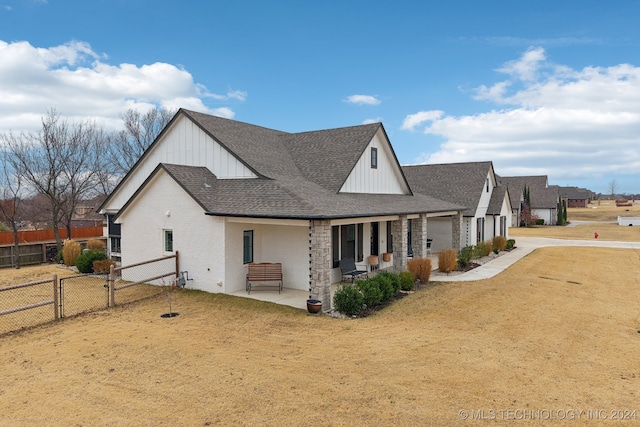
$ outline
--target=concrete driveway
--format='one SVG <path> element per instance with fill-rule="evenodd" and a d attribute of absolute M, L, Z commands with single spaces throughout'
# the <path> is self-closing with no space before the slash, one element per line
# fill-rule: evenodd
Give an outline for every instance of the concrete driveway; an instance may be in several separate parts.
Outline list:
<path fill-rule="evenodd" d="M 570 240 L 549 238 L 531 237 L 518 237 L 515 249 L 500 256 L 482 265 L 467 272 L 450 276 L 432 275 L 430 281 L 454 282 L 461 281 L 472 281 L 490 278 L 498 274 L 539 247 L 562 246 L 574 247 L 579 246 L 588 247 L 621 248 L 640 250 L 640 242 L 627 242 L 596 240 Z"/>

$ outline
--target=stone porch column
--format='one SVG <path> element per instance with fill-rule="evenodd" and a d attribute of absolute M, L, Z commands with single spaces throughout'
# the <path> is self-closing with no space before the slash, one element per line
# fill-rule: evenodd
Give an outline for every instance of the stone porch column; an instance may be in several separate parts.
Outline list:
<path fill-rule="evenodd" d="M 413 253 L 415 258 L 427 256 L 427 218 L 426 214 L 420 214 L 420 218 L 412 219 L 412 243 Z"/>
<path fill-rule="evenodd" d="M 460 212 L 452 217 L 452 242 L 453 248 L 459 250 L 463 248 L 462 237 L 462 232 L 463 216 L 461 212 Z"/>
<path fill-rule="evenodd" d="M 408 238 L 408 224 L 406 215 L 401 215 L 399 219 L 392 222 L 393 253 L 393 268 L 395 272 L 400 272 L 406 270 L 407 262 Z"/>
<path fill-rule="evenodd" d="M 332 236 L 331 231 L 331 226 L 329 220 L 311 220 L 309 227 L 309 296 L 322 301 L 324 311 L 331 307 L 331 270 L 332 266 L 331 241 Z"/>

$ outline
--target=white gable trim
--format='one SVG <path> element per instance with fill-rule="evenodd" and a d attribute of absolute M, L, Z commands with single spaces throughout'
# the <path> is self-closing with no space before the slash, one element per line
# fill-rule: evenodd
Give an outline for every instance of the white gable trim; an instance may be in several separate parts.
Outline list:
<path fill-rule="evenodd" d="M 368 145 L 345 181 L 339 192 L 346 193 L 387 194 L 410 194 L 410 190 L 384 131 L 380 128 L 376 133 Z M 371 162 L 371 156 L 372 148 L 377 149 L 377 167 L 372 169 Z"/>

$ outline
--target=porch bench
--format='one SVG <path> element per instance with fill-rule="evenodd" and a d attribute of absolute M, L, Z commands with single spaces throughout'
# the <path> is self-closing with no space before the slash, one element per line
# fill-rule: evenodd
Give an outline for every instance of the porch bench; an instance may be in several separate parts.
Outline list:
<path fill-rule="evenodd" d="M 246 291 L 250 294 L 252 287 L 257 286 L 256 284 L 260 284 L 259 286 L 272 287 L 277 287 L 280 294 L 283 287 L 282 263 L 250 263 L 248 266 L 248 272 L 246 278 Z M 277 284 L 267 284 L 270 282 L 277 282 Z"/>

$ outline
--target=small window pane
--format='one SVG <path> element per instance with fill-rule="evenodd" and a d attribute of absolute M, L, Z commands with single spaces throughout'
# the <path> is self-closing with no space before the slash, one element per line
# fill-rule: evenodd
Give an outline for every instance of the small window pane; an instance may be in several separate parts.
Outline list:
<path fill-rule="evenodd" d="M 165 252 L 173 252 L 173 235 L 172 230 L 165 230 L 164 233 L 164 248 Z"/>
<path fill-rule="evenodd" d="M 373 148 L 372 146 L 371 151 L 371 168 L 377 168 L 377 148 Z"/>
<path fill-rule="evenodd" d="M 245 230 L 243 233 L 243 263 L 245 264 L 253 262 L 253 230 Z"/>

